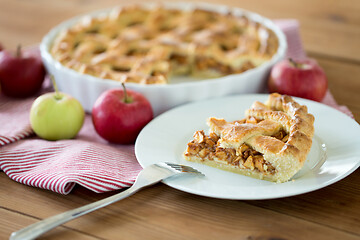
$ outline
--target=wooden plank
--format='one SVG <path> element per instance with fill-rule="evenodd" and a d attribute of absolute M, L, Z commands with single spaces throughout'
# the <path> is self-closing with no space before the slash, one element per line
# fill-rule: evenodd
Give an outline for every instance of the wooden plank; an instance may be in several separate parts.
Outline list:
<path fill-rule="evenodd" d="M 346 105 L 352 112 L 354 116 L 358 123 L 360 122 L 360 96 L 359 92 L 360 86 L 360 69 L 359 64 L 350 63 L 327 59 L 322 56 L 314 55 L 310 57 L 315 57 L 323 68 L 328 78 L 329 84 L 329 88 L 331 92 L 336 100 L 340 105 Z"/>
<path fill-rule="evenodd" d="M 358 239 L 356 235 L 344 232 L 325 226 L 321 223 L 312 222 L 260 207 L 249 204 L 243 201 L 237 201 L 214 199 L 197 196 L 172 189 L 164 185 L 157 185 L 151 188 L 146 189 L 120 202 L 65 224 L 66 227 L 101 238 L 114 239 L 119 236 L 125 239 L 143 239 L 145 233 L 147 239 L 201 239 L 232 239 L 236 238 L 261 239 Z M 62 196 L 51 192 L 20 185 L 6 178 L 5 174 L 0 174 L 0 185 L 2 190 L 1 201 L 6 209 L 18 211 L 30 216 L 41 219 L 112 194 L 95 194 L 79 187 L 71 194 L 67 196 Z M 31 208 L 27 203 L 32 203 Z M 7 229 L 11 231 L 16 229 Z"/>
<path fill-rule="evenodd" d="M 260 0 L 256 1 L 238 1 L 224 0 L 222 3 L 247 9 L 257 12 L 272 19 L 285 19 L 289 18 L 298 20 L 300 24 L 300 31 L 304 47 L 308 53 L 320 53 L 329 56 L 339 58 L 351 59 L 358 62 L 360 61 L 360 50 L 359 46 L 360 34 L 360 19 L 359 14 L 360 10 L 360 6 L 356 0 L 349 0 L 341 1 L 331 0 L 327 1 L 315 0 L 294 1 L 282 0 L 264 1 Z"/>
<path fill-rule="evenodd" d="M 222 0 L 222 4 L 244 8 L 256 12 L 273 19 L 286 18 L 293 18 L 298 19 L 301 25 L 301 35 L 304 42 L 305 49 L 310 53 L 319 53 L 333 57 L 348 59 L 358 62 L 360 61 L 360 50 L 359 46 L 360 34 L 360 17 L 359 19 L 360 6 L 356 0 L 350 0 L 338 1 L 332 0 L 328 1 L 316 0 L 290 1 L 286 0 L 260 1 L 249 1 L 241 0 L 237 1 L 227 0 Z M 25 45 L 29 45 L 39 43 L 44 35 L 53 27 L 62 21 L 79 14 L 83 14 L 95 10 L 115 6 L 129 2 L 124 0 L 85 1 L 48 1 L 44 0 L 30 1 L 22 1 L 20 0 L 8 1 L 1 0 L 0 3 L 0 32 L 4 33 L 1 38 L 6 47 L 14 49 L 18 43 Z M 141 1 L 131 1 L 134 2 L 143 2 Z M 219 2 L 212 0 L 214 3 Z"/>
<path fill-rule="evenodd" d="M 20 214 L 20 213 L 10 211 L 0 207 L 0 217 L 1 215 L 0 222 L 0 239 L 8 239 L 11 233 L 16 230 L 23 228 L 39 220 Z M 37 239 L 50 239 L 56 240 L 67 239 L 90 240 L 101 239 L 96 237 L 83 233 L 76 231 L 63 227 L 59 227 L 51 232 L 47 233 Z"/>
<path fill-rule="evenodd" d="M 360 236 L 360 207 L 358 203 L 360 202 L 360 186 L 357 184 L 360 180 L 360 170 L 357 170 L 344 180 L 322 189 L 314 192 L 300 195 L 301 196 L 280 199 L 261 201 L 247 201 L 248 204 L 265 208 L 277 212 L 289 215 L 309 221 L 320 223 L 329 227 L 355 234 Z"/>

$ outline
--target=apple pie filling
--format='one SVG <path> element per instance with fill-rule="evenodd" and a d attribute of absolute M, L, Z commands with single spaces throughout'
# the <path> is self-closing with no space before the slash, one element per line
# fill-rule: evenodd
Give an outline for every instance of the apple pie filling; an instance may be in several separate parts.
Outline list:
<path fill-rule="evenodd" d="M 273 137 L 284 142 L 285 144 L 288 141 L 289 137 L 289 136 L 286 132 L 286 131 L 282 129 L 283 130 L 281 130 L 275 134 L 271 136 Z"/>
<path fill-rule="evenodd" d="M 188 143 L 188 147 L 184 155 L 189 157 L 192 156 L 202 159 L 202 161 L 208 160 L 231 165 L 241 168 L 245 169 L 254 170 L 264 173 L 270 174 L 274 174 L 276 170 L 270 163 L 266 161 L 261 153 L 255 150 L 248 145 L 244 143 L 237 149 L 231 148 L 224 148 L 219 146 L 218 141 L 220 137 L 213 133 L 206 135 L 202 129 L 201 131 L 196 131 L 194 135 L 194 140 Z"/>
<path fill-rule="evenodd" d="M 205 71 L 209 69 L 215 70 L 216 71 L 222 74 L 228 74 L 235 73 L 235 71 L 229 66 L 221 63 L 217 61 L 213 58 L 209 57 L 196 57 L 195 62 L 196 69 L 199 71 Z"/>
<path fill-rule="evenodd" d="M 169 58 L 171 62 L 172 61 L 173 61 L 180 65 L 184 65 L 188 63 L 188 57 L 184 55 L 177 54 L 173 53 L 175 54 L 171 54 Z"/>

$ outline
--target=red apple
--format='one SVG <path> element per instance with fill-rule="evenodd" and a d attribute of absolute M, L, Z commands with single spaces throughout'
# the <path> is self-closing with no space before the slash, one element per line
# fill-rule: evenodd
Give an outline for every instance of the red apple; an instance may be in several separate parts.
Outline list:
<path fill-rule="evenodd" d="M 95 129 L 100 136 L 110 142 L 121 144 L 129 144 L 134 143 L 139 133 L 142 129 L 153 117 L 153 113 L 151 105 L 145 97 L 139 93 L 130 90 L 126 90 L 124 84 L 122 89 L 114 89 L 108 90 L 101 94 L 95 103 L 92 109 L 92 119 Z"/>
<path fill-rule="evenodd" d="M 38 92 L 42 85 L 46 73 L 40 55 L 34 50 L 22 52 L 19 46 L 15 55 L 6 50 L 0 51 L 0 83 L 2 92 L 6 95 L 12 97 L 27 97 L 33 95 Z"/>
<path fill-rule="evenodd" d="M 296 62 L 292 59 L 288 59 L 282 61 L 278 63 L 272 68 L 269 79 L 268 84 L 269 92 L 277 92 L 283 94 L 315 100 L 320 102 L 324 97 L 327 91 L 328 83 L 326 76 L 323 70 L 314 59 L 308 59 Z"/>

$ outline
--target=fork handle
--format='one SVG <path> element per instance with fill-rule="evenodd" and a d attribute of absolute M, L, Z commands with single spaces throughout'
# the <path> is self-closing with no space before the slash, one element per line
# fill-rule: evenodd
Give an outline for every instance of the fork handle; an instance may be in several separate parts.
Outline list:
<path fill-rule="evenodd" d="M 17 240 L 21 239 L 22 240 L 33 239 L 50 230 L 58 226 L 76 218 L 111 204 L 127 197 L 133 194 L 142 188 L 143 186 L 138 187 L 134 184 L 133 186 L 124 191 L 104 199 L 86 205 L 48 218 L 33 224 L 18 231 L 12 233 L 9 239 L 12 240 Z"/>

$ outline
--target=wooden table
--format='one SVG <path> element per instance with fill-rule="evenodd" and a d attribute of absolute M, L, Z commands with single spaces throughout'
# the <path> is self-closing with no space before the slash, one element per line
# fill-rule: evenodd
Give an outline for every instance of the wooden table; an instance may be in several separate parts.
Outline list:
<path fill-rule="evenodd" d="M 47 239 L 249 239 L 360 239 L 360 173 L 358 169 L 347 178 L 326 188 L 313 192 L 283 199 L 255 201 L 240 201 L 222 200 L 202 197 L 175 190 L 162 184 L 156 185 L 120 202 L 70 222 L 42 236 Z M 327 74 L 330 89 L 338 103 L 348 106 L 359 123 L 360 121 L 360 2 L 356 0 L 337 1 L 333 0 L 278 0 L 268 1 L 222 0 L 217 2 L 252 10 L 270 18 L 297 18 L 301 25 L 301 34 L 306 51 L 309 56 L 317 59 Z M 44 35 L 56 24 L 73 16 L 93 10 L 109 7 L 128 2 L 123 0 L 105 0 L 101 1 L 81 0 L 35 0 L 31 1 L 13 0 L 0 0 L 0 41 L 8 48 L 15 48 L 18 42 L 25 46 L 39 43 Z M 64 196 L 48 191 L 25 186 L 10 180 L 4 173 L 0 171 L 0 239 L 7 239 L 11 232 L 48 217 L 112 195 L 114 193 L 97 194 L 80 187 L 76 188 L 71 194 Z"/>

